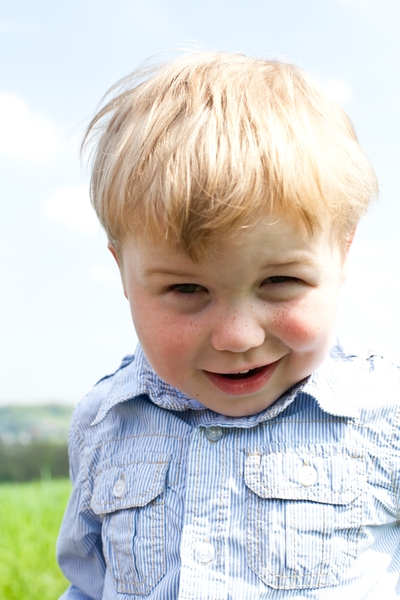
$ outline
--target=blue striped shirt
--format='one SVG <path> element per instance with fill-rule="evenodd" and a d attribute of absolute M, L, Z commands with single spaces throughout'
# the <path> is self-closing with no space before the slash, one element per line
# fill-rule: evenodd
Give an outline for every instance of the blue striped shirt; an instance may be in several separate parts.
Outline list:
<path fill-rule="evenodd" d="M 400 536 L 399 517 L 400 435 L 400 392 L 399 369 L 378 356 L 355 356 L 336 346 L 321 367 L 311 376 L 294 387 L 262 413 L 242 418 L 223 416 L 205 408 L 160 380 L 150 367 L 139 346 L 136 356 L 127 357 L 115 374 L 100 381 L 75 409 L 70 432 L 70 461 L 73 490 L 58 539 L 58 562 L 71 583 L 62 600 L 132 600 L 147 597 L 151 600 L 282 600 L 297 598 L 317 599 L 388 600 L 400 597 Z"/>

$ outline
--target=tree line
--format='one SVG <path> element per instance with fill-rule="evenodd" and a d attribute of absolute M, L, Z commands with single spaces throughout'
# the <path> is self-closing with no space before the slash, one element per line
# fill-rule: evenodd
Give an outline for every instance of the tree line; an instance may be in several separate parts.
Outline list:
<path fill-rule="evenodd" d="M 64 441 L 60 443 L 54 443 L 40 440 L 27 444 L 5 444 L 0 441 L 0 482 L 17 482 L 68 477 L 69 472 L 68 453 L 67 443 Z"/>

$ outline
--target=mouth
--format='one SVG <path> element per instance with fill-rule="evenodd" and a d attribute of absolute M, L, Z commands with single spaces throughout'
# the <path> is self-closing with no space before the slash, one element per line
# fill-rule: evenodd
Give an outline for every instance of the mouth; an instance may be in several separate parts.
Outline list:
<path fill-rule="evenodd" d="M 222 377 L 229 379 L 235 380 L 246 379 L 262 372 L 265 367 L 266 366 L 261 366 L 263 367 L 259 367 L 252 369 L 226 374 L 218 374 L 214 373 L 215 375 L 219 375 Z"/>
<path fill-rule="evenodd" d="M 242 395 L 254 393 L 262 389 L 268 382 L 272 376 L 281 359 L 272 363 L 251 369 L 229 373 L 218 373 L 207 371 L 203 371 L 209 380 L 220 390 L 231 395 Z"/>

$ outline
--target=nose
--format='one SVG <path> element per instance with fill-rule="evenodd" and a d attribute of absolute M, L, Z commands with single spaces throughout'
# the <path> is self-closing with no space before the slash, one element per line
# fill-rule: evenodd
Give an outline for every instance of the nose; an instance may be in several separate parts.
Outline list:
<path fill-rule="evenodd" d="M 242 353 L 254 348 L 261 346 L 265 340 L 265 330 L 260 319 L 251 308 L 234 309 L 230 310 L 225 308 L 215 320 L 212 335 L 212 344 L 215 350 Z"/>

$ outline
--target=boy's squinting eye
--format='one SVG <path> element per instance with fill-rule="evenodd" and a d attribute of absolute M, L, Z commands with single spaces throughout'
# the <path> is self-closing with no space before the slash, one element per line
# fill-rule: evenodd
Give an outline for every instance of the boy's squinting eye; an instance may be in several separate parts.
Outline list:
<path fill-rule="evenodd" d="M 297 278 L 288 276 L 271 276 L 264 281 L 264 283 L 271 284 L 289 283 L 292 282 L 294 283 L 299 281 Z"/>
<path fill-rule="evenodd" d="M 177 284 L 170 287 L 170 290 L 177 293 L 182 294 L 192 294 L 199 291 L 204 291 L 205 288 L 197 284 L 194 284 L 189 283 L 185 284 Z"/>

